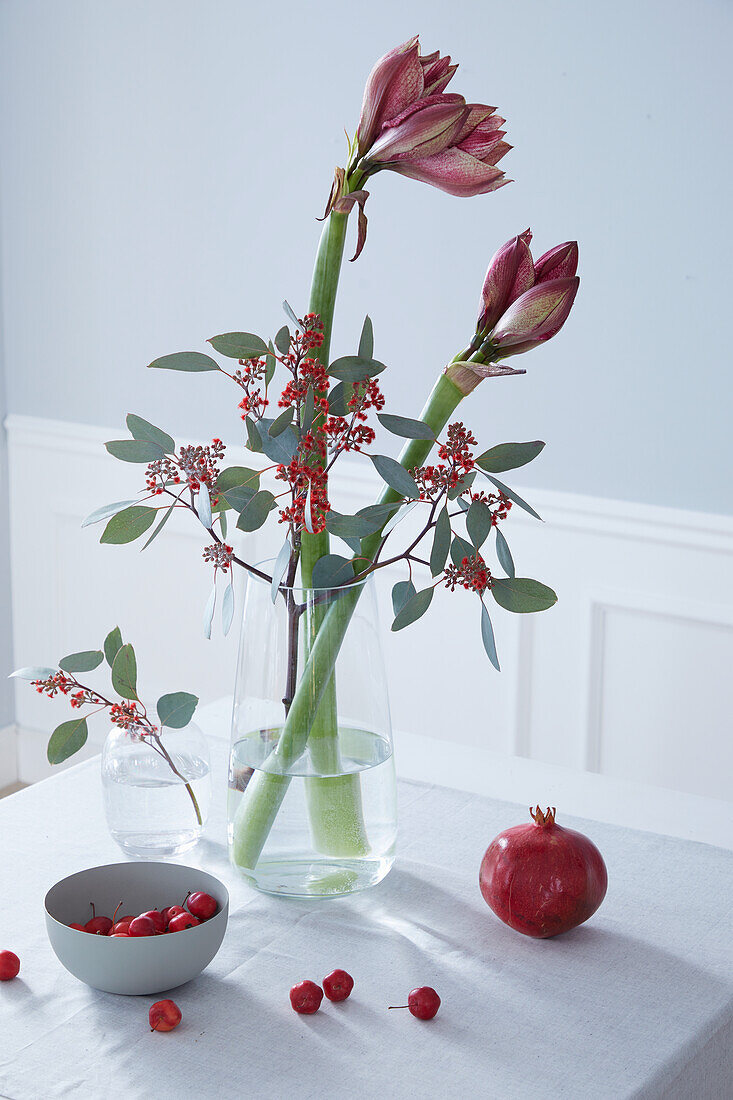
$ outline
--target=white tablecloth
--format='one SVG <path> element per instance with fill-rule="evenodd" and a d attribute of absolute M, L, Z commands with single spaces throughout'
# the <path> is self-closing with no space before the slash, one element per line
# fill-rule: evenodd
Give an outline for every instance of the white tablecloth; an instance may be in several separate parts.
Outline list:
<path fill-rule="evenodd" d="M 262 897 L 237 879 L 227 863 L 223 809 L 224 745 L 215 743 L 219 796 L 204 841 L 185 858 L 226 880 L 232 901 L 228 931 L 218 957 L 200 977 L 172 994 L 183 1011 L 183 1023 L 173 1034 L 151 1034 L 146 1021 L 150 998 L 118 997 L 89 989 L 64 971 L 51 952 L 44 928 L 43 896 L 51 884 L 73 871 L 122 858 L 104 826 L 97 761 L 90 761 L 0 802 L 0 947 L 14 950 L 23 962 L 20 978 L 0 985 L 0 1095 L 17 1100 L 69 1097 L 173 1100 L 242 1097 L 491 1098 L 716 1100 L 733 1095 L 732 854 L 713 847 L 559 816 L 590 835 L 606 856 L 610 885 L 605 903 L 589 924 L 547 942 L 528 939 L 503 926 L 483 903 L 476 878 L 483 850 L 498 830 L 526 819 L 527 809 L 443 788 L 402 783 L 399 857 L 383 884 L 353 898 L 305 903 Z M 305 1018 L 292 1012 L 288 999 L 289 986 L 307 976 L 318 981 L 335 966 L 347 969 L 357 982 L 350 1000 Z M 427 1024 L 386 1006 L 405 1003 L 406 992 L 420 984 L 434 985 L 444 1002 L 437 1017 Z"/>

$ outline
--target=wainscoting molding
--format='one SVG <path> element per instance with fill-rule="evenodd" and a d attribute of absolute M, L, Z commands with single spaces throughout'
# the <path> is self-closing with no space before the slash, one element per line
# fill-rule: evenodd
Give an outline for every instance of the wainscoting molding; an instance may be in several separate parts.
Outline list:
<path fill-rule="evenodd" d="M 405 775 L 420 772 L 419 737 L 430 738 L 430 758 L 442 747 L 446 761 L 469 750 L 514 756 L 712 799 L 727 800 L 733 764 L 730 710 L 730 671 L 733 666 L 733 518 L 517 487 L 547 521 L 540 525 L 515 508 L 504 528 L 520 574 L 548 582 L 559 592 L 558 606 L 539 616 L 511 616 L 497 607 L 493 617 L 503 672 L 498 676 L 482 654 L 475 602 L 464 593 L 438 592 L 424 625 L 395 634 L 390 633 L 390 587 L 402 574 L 389 569 L 380 574 L 378 587 L 395 729 L 409 731 L 402 759 Z M 174 515 L 164 532 L 142 556 L 137 546 L 99 547 L 100 527 L 80 528 L 82 517 L 106 502 L 135 496 L 142 468 L 116 462 L 105 453 L 103 442 L 121 431 L 11 415 L 8 420 L 15 665 L 54 663 L 61 654 L 98 645 L 115 622 L 137 647 L 143 694 L 182 689 L 195 690 L 205 704 L 231 693 L 239 623 L 225 640 L 218 625 L 209 643 L 201 636 L 201 618 L 212 580 L 201 559 L 202 538 L 190 518 Z M 21 683 L 16 689 L 18 779 L 39 778 L 46 769 L 39 752 L 41 737 L 66 716 L 62 704 L 40 698 Z M 368 461 L 346 460 L 332 482 L 335 507 L 350 512 L 374 500 L 379 484 Z M 277 534 L 259 532 L 242 542 L 249 560 L 261 560 L 278 552 Z M 253 464 L 252 454 L 232 447 L 227 462 Z M 104 738 L 105 726 L 93 728 L 89 752 Z"/>

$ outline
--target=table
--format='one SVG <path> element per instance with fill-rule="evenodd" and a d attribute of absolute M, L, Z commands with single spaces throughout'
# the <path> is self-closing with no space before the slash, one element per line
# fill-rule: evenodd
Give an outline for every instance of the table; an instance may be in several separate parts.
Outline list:
<path fill-rule="evenodd" d="M 91 760 L 0 801 L 0 947 L 15 950 L 23 963 L 19 979 L 0 985 L 0 1095 L 16 1100 L 64 1097 L 176 1100 L 183 1095 L 203 1098 L 253 1097 L 464 1098 L 607 1100 L 716 1100 L 733 1094 L 733 959 L 731 931 L 733 853 L 707 845 L 576 819 L 560 820 L 587 833 L 602 850 L 610 872 L 608 898 L 591 922 L 561 937 L 540 942 L 521 936 L 502 925 L 485 906 L 476 884 L 482 851 L 497 831 L 527 818 L 527 808 L 441 787 L 403 781 L 400 786 L 400 846 L 395 868 L 380 886 L 350 898 L 302 903 L 258 895 L 233 874 L 226 859 L 223 797 L 218 797 L 202 843 L 182 859 L 225 879 L 232 895 L 228 932 L 218 956 L 202 976 L 173 993 L 185 1020 L 174 1033 L 150 1034 L 146 1013 L 152 998 L 126 998 L 97 992 L 77 982 L 54 958 L 44 932 L 43 897 L 50 884 L 78 869 L 123 858 L 105 828 L 97 760 Z M 357 982 L 350 1000 L 305 1018 L 291 1012 L 287 994 L 291 985 L 307 976 L 318 981 L 335 966 L 349 970 Z M 405 1003 L 407 991 L 421 983 L 435 986 L 444 1001 L 438 1016 L 427 1024 L 386 1006 Z M 225 780 L 226 744 L 213 740 L 214 778 L 221 793 Z"/>

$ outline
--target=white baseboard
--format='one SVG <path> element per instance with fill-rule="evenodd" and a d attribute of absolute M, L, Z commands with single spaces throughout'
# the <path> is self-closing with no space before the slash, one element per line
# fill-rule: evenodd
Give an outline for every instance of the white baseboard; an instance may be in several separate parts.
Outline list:
<path fill-rule="evenodd" d="M 445 745 L 445 764 L 453 751 L 477 751 L 477 771 L 484 751 L 502 758 L 521 757 L 697 797 L 726 800 L 733 759 L 729 699 L 730 669 L 733 665 L 733 518 L 525 488 L 515 485 L 547 520 L 541 525 L 514 509 L 504 529 L 520 573 L 548 582 L 558 591 L 559 603 L 549 612 L 534 616 L 493 615 L 503 672 L 497 676 L 482 653 L 475 603 L 465 593 L 438 592 L 423 623 L 395 635 L 389 631 L 391 586 L 402 574 L 385 569 L 378 585 L 394 727 Z M 201 561 L 202 537 L 186 518 L 174 515 L 161 537 L 141 556 L 137 547 L 99 547 L 99 528 L 79 529 L 82 518 L 100 504 L 136 495 L 142 469 L 112 460 L 102 446 L 121 431 L 11 415 L 6 422 L 9 448 L 14 642 L 16 665 L 54 663 L 64 653 L 97 646 L 116 622 L 137 648 L 143 694 L 188 689 L 207 703 L 232 692 L 237 629 L 225 640 L 218 629 L 208 644 L 201 636 L 200 620 L 210 585 L 210 571 Z M 346 460 L 332 482 L 336 508 L 350 512 L 372 501 L 379 483 L 368 461 Z M 66 717 L 62 703 L 39 698 L 26 684 L 16 684 L 16 722 L 24 729 L 49 731 Z M 264 559 L 279 550 L 278 533 L 258 532 L 245 541 L 249 560 Z M 228 462 L 253 464 L 254 456 L 236 446 L 228 452 Z M 35 748 L 26 762 L 35 775 L 41 760 Z M 92 732 L 98 743 L 106 732 L 103 725 Z"/>

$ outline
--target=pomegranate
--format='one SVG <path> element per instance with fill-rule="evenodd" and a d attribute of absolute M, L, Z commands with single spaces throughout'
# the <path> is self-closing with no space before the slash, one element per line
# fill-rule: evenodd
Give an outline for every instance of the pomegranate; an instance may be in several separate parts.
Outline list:
<path fill-rule="evenodd" d="M 560 827 L 555 820 L 555 807 L 543 812 L 538 805 L 530 814 L 534 822 L 509 828 L 494 839 L 485 852 L 480 869 L 479 882 L 484 900 L 501 920 L 515 930 L 531 937 L 548 938 L 567 931 L 586 921 L 600 907 L 607 890 L 607 870 L 599 850 L 587 837 L 573 830 Z"/>

